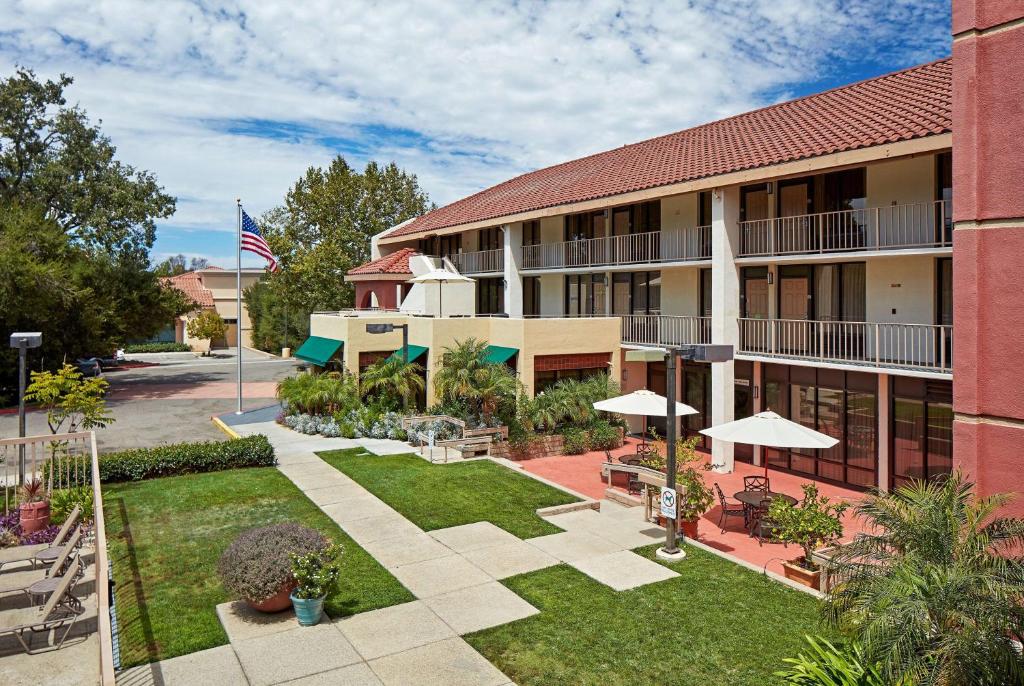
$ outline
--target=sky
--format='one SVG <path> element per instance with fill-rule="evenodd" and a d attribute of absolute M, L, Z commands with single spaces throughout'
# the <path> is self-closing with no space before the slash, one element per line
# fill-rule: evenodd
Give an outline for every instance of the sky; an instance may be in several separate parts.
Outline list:
<path fill-rule="evenodd" d="M 41 78 L 66 73 L 76 80 L 66 93 L 114 140 L 120 160 L 152 172 L 178 203 L 175 216 L 159 222 L 153 260 L 179 253 L 204 257 L 220 267 L 234 266 L 235 197 L 253 217 L 281 203 L 288 188 L 311 166 L 324 166 L 338 154 L 359 168 L 371 160 L 394 163 L 417 176 L 432 200 L 440 206 L 526 171 L 947 56 L 950 52 L 950 6 L 945 0 L 562 0 L 501 2 L 318 0 L 0 0 L 0 64 L 5 77 L 18 65 L 34 69 Z M 261 258 L 249 255 L 243 264 L 260 267 Z"/>

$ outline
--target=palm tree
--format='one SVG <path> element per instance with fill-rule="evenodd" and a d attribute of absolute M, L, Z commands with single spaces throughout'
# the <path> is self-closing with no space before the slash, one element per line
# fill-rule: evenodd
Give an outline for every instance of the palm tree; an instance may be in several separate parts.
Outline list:
<path fill-rule="evenodd" d="M 422 376 L 423 367 L 415 363 L 406 362 L 400 357 L 391 356 L 372 365 L 363 372 L 360 379 L 362 396 L 374 394 L 385 399 L 400 399 L 403 409 L 408 408 L 408 399 L 424 389 L 424 380 Z"/>
<path fill-rule="evenodd" d="M 824 605 L 827 623 L 850 632 L 863 647 L 869 659 L 878 662 L 888 683 L 904 678 L 921 685 L 997 684 L 1020 683 L 1024 675 L 1024 658 L 1013 642 L 1024 636 L 1024 557 L 1024 519 L 998 517 L 997 513 L 1010 499 L 1009 493 L 980 498 L 972 493 L 973 485 L 958 472 L 940 481 L 916 482 L 890 493 L 873 494 L 857 505 L 856 512 L 870 524 L 867 532 L 840 549 L 827 570 L 841 580 Z"/>
<path fill-rule="evenodd" d="M 489 424 L 491 418 L 498 409 L 502 402 L 515 399 L 519 393 L 520 385 L 518 380 L 508 367 L 503 364 L 488 364 L 478 370 L 474 377 L 472 396 L 479 403 L 484 422 Z"/>
<path fill-rule="evenodd" d="M 469 338 L 462 342 L 455 341 L 455 346 L 446 348 L 442 354 L 441 365 L 434 376 L 435 390 L 442 401 L 460 398 L 473 398 L 477 377 L 482 369 L 489 365 L 485 360 L 487 343 L 473 338 Z"/>

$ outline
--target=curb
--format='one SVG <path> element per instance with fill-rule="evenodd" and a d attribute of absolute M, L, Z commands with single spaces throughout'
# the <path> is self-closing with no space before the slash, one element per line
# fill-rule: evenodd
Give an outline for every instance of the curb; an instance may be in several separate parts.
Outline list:
<path fill-rule="evenodd" d="M 234 439 L 238 439 L 242 437 L 216 416 L 212 416 L 211 420 L 215 426 L 231 438 Z"/>

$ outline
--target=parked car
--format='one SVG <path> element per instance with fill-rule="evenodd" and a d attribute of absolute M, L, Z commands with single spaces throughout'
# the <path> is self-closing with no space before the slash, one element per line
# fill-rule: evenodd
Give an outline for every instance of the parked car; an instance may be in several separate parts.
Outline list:
<path fill-rule="evenodd" d="M 91 377 L 102 376 L 103 366 L 99 358 L 93 357 L 87 358 L 79 358 L 76 362 L 77 366 L 83 377 Z"/>

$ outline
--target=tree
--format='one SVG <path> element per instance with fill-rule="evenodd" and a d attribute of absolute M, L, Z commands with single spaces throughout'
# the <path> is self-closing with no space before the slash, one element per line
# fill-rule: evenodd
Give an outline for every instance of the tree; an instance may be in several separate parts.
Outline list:
<path fill-rule="evenodd" d="M 84 378 L 79 370 L 67 363 L 56 372 L 31 372 L 31 384 L 26 388 L 25 401 L 36 403 L 46 411 L 47 422 L 52 434 L 101 428 L 114 421 L 113 417 L 107 413 L 104 398 L 108 382 L 101 377 Z"/>
<path fill-rule="evenodd" d="M 198 257 L 186 258 L 185 254 L 178 254 L 169 257 L 157 265 L 153 270 L 156 275 L 162 277 L 167 277 L 176 276 L 185 273 L 204 269 L 209 266 L 207 258 Z"/>
<path fill-rule="evenodd" d="M 864 533 L 838 550 L 829 566 L 829 573 L 841 580 L 826 600 L 825 617 L 829 624 L 845 630 L 862 645 L 868 662 L 877 662 L 887 684 L 905 679 L 914 684 L 929 685 L 1021 683 L 1024 673 L 1024 658 L 1014 642 L 1024 635 L 1024 607 L 1020 604 L 1024 578 L 1024 520 L 998 516 L 998 511 L 1010 501 L 1009 493 L 980 498 L 973 494 L 973 485 L 957 472 L 940 481 L 914 482 L 891 493 L 872 494 L 857 505 L 855 512 L 869 524 Z"/>
<path fill-rule="evenodd" d="M 467 407 L 472 415 L 478 415 L 484 424 L 490 424 L 493 416 L 499 413 L 505 422 L 515 415 L 517 398 L 520 392 L 520 385 L 514 374 L 506 365 L 486 362 L 487 343 L 473 338 L 469 338 L 461 342 L 456 341 L 454 347 L 446 348 L 442 355 L 441 365 L 434 377 L 435 388 L 442 403 L 453 403 L 461 400 Z"/>
<path fill-rule="evenodd" d="M 153 241 L 156 219 L 173 214 L 174 199 L 162 192 L 152 176 L 114 159 L 115 148 L 77 107 L 67 107 L 62 92 L 72 81 L 67 77 L 41 83 L 30 70 L 18 69 L 14 75 L 0 82 L 0 330 L 42 330 L 43 348 L 31 353 L 31 364 L 41 361 L 44 367 L 55 371 L 67 359 L 110 352 L 128 339 L 150 336 L 193 307 L 178 291 L 164 287 L 150 270 L 148 253 Z M 0 405 L 12 397 L 16 382 L 16 352 L 5 346 L 0 349 Z"/>
<path fill-rule="evenodd" d="M 190 337 L 196 339 L 209 341 L 211 345 L 214 340 L 217 340 L 225 337 L 227 332 L 227 325 L 223 319 L 217 312 L 211 309 L 204 309 L 195 317 L 189 320 L 187 326 L 187 332 Z"/>
<path fill-rule="evenodd" d="M 282 268 L 246 290 L 245 296 L 253 324 L 256 344 L 266 350 L 275 350 L 285 346 L 294 347 L 301 341 L 297 334 L 308 322 L 310 313 L 317 310 L 336 310 L 353 306 L 354 288 L 342 278 L 346 272 L 369 260 L 370 237 L 433 208 L 427 196 L 420 188 L 416 176 L 400 169 L 393 163 L 385 165 L 370 161 L 361 173 L 351 168 L 342 156 L 337 156 L 327 168 L 311 167 L 287 192 L 284 204 L 263 214 L 257 222 Z"/>
<path fill-rule="evenodd" d="M 409 399 L 424 389 L 423 368 L 416 363 L 406 362 L 400 357 L 390 356 L 373 364 L 361 374 L 360 381 L 363 396 L 375 396 L 394 410 L 400 405 L 403 409 L 409 406 Z"/>

